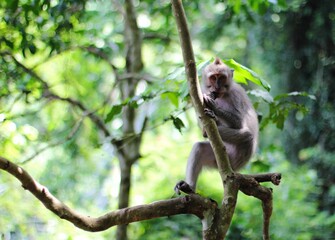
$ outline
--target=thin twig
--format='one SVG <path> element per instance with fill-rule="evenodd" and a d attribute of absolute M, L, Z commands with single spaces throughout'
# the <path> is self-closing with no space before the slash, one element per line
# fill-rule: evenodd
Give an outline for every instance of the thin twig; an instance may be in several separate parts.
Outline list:
<path fill-rule="evenodd" d="M 50 143 L 36 151 L 35 153 L 26 159 L 21 162 L 21 164 L 25 164 L 29 162 L 36 157 L 45 151 L 49 149 L 63 144 L 71 140 L 78 131 L 80 127 L 82 124 L 84 117 L 82 117 L 76 122 L 74 126 L 71 130 L 69 134 L 67 135 L 65 139 Z"/>

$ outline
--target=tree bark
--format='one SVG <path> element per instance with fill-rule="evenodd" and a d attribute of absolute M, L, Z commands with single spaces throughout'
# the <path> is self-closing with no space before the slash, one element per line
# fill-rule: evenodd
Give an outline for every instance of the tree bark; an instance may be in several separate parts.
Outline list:
<path fill-rule="evenodd" d="M 126 224 L 138 221 L 179 214 L 194 214 L 203 221 L 203 239 L 222 239 L 226 236 L 236 205 L 238 189 L 246 194 L 259 198 L 262 202 L 264 218 L 263 239 L 269 239 L 269 223 L 272 211 L 272 190 L 261 186 L 258 182 L 269 181 L 279 185 L 280 179 L 280 174 L 244 175 L 232 172 L 223 143 L 214 121 L 204 114 L 202 96 L 199 85 L 194 57 L 184 11 L 180 0 L 171 0 L 176 18 L 180 36 L 188 82 L 193 103 L 198 114 L 201 118 L 214 150 L 223 184 L 225 190 L 222 204 L 219 208 L 217 203 L 194 193 L 181 197 L 128 208 L 131 183 L 131 167 L 140 157 L 139 150 L 146 121 L 144 121 L 141 129 L 135 129 L 136 113 L 135 108 L 127 107 L 123 108 L 123 138 L 111 140 L 119 157 L 121 173 L 119 203 L 119 210 L 113 211 L 96 218 L 81 214 L 67 206 L 51 194 L 48 189 L 37 182 L 22 168 L 4 158 L 0 157 L 0 168 L 14 176 L 21 182 L 24 189 L 28 190 L 51 211 L 61 218 L 73 223 L 76 227 L 89 231 L 102 231 L 118 224 L 117 239 L 122 240 L 127 240 Z M 136 22 L 135 10 L 132 0 L 125 0 L 125 38 L 127 51 L 126 62 L 126 68 L 128 76 L 136 76 L 142 69 L 141 49 L 142 37 Z M 139 78 L 129 77 L 119 83 L 121 95 L 124 99 L 134 96 Z M 69 98 L 61 98 L 46 92 L 45 97 L 65 101 L 84 111 L 88 110 L 81 103 Z M 88 114 L 91 119 L 107 137 L 111 134 L 100 119 L 93 112 Z M 44 89 L 49 89 L 46 84 Z"/>
<path fill-rule="evenodd" d="M 122 128 L 125 138 L 121 141 L 114 145 L 116 147 L 119 158 L 121 175 L 118 207 L 121 209 L 129 206 L 129 197 L 131 185 L 131 169 L 133 165 L 138 159 L 140 156 L 139 149 L 140 147 L 142 134 L 138 135 L 135 128 L 135 123 L 137 119 L 137 113 L 135 108 L 128 106 L 124 106 L 122 113 L 123 124 Z M 136 13 L 133 0 L 125 0 L 124 9 L 124 16 L 125 22 L 124 31 L 126 51 L 126 73 L 130 76 L 135 76 L 142 71 L 143 67 L 142 56 L 142 34 L 137 24 Z M 134 77 L 130 77 L 119 82 L 121 96 L 123 100 L 134 96 L 139 79 Z M 117 228 L 116 240 L 128 240 L 127 231 L 127 225 L 119 225 Z M 144 121 L 140 132 L 145 128 L 146 121 Z M 134 136 L 128 138 L 127 136 Z"/>
<path fill-rule="evenodd" d="M 131 165 L 125 164 L 119 164 L 124 166 L 120 166 L 121 172 L 120 186 L 119 195 L 119 200 L 118 205 L 119 209 L 125 208 L 129 206 L 130 193 L 131 185 Z M 116 238 L 119 239 L 128 239 L 127 232 L 127 226 L 129 225 L 119 225 L 117 228 Z M 122 161 L 121 159 L 120 162 Z"/>
<path fill-rule="evenodd" d="M 22 168 L 6 159 L 0 156 L 0 168 L 12 175 L 20 181 L 24 189 L 30 191 L 44 206 L 62 219 L 66 220 L 72 223 L 77 227 L 91 232 L 103 231 L 115 225 L 123 225 L 134 222 L 151 219 L 155 218 L 180 214 L 193 214 L 202 220 L 204 231 L 204 239 L 223 239 L 227 226 L 222 224 L 224 222 L 222 218 L 222 210 L 218 209 L 217 203 L 210 199 L 206 198 L 194 193 L 183 197 L 160 201 L 149 204 L 125 208 L 107 213 L 99 217 L 92 217 L 85 214 L 81 214 L 70 208 L 50 193 L 47 188 L 36 181 Z M 270 190 L 261 186 L 253 179 L 237 173 L 235 176 L 240 184 L 241 190 L 247 194 L 254 196 L 262 200 L 263 204 L 263 211 L 267 221 L 263 221 L 268 231 L 269 216 L 271 216 L 272 206 L 272 195 Z M 227 212 L 232 210 L 226 207 L 234 206 L 234 202 L 231 204 L 225 204 Z M 235 201 L 231 197 L 225 201 Z M 263 239 L 269 239 L 267 234 Z M 214 228 L 214 226 L 222 226 L 219 228 Z M 119 237 L 126 237 L 123 234 Z M 273 178 L 269 176 L 269 179 Z"/>
<path fill-rule="evenodd" d="M 263 224 L 263 240 L 269 240 L 269 229 L 270 219 L 272 212 L 272 191 L 262 186 L 253 178 L 236 173 L 232 170 L 225 147 L 219 133 L 216 125 L 214 121 L 204 114 L 204 109 L 202 95 L 199 85 L 196 67 L 191 40 L 187 24 L 186 17 L 181 0 L 171 0 L 173 10 L 177 25 L 188 83 L 192 102 L 205 130 L 207 134 L 214 152 L 219 172 L 221 177 L 224 190 L 223 200 L 220 208 L 213 211 L 206 212 L 203 222 L 203 239 L 208 240 L 216 239 L 214 240 L 224 239 L 228 231 L 234 212 L 237 200 L 238 192 L 240 190 L 249 195 L 259 198 L 262 202 L 264 219 Z M 268 176 L 256 175 L 260 180 L 268 179 Z M 275 177 L 270 177 L 271 181 L 276 181 Z M 245 186 L 250 186 L 250 189 Z"/>

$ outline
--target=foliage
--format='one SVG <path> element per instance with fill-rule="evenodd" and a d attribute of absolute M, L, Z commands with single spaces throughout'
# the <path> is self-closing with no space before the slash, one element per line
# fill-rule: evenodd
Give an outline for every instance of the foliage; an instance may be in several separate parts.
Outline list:
<path fill-rule="evenodd" d="M 229 60 L 225 60 L 224 63 L 228 65 L 230 67 L 234 69 L 234 78 L 237 82 L 246 84 L 248 80 L 264 88 L 268 91 L 270 91 L 271 86 L 256 73 L 250 69 L 238 63 L 232 59 Z"/>
<path fill-rule="evenodd" d="M 269 48 L 274 54 L 264 54 L 267 63 L 274 65 L 275 79 L 285 86 L 286 91 L 304 91 L 315 96 L 315 100 L 311 101 L 307 98 L 300 99 L 298 103 L 309 109 L 309 113 L 306 115 L 298 109 L 290 113 L 284 134 L 284 141 L 288 143 L 286 148 L 290 161 L 298 165 L 306 164 L 317 172 L 318 179 L 314 183 L 321 190 L 310 197 L 316 201 L 320 211 L 326 211 L 320 214 L 330 222 L 334 221 L 330 216 L 335 212 L 333 188 L 334 182 L 332 166 L 334 162 L 333 158 L 334 152 L 334 107 L 335 103 L 333 94 L 334 88 L 334 50 L 335 42 L 333 34 L 335 26 L 335 20 L 332 10 L 335 4 L 331 1 L 321 2 L 311 0 L 307 1 L 293 1 L 285 11 L 276 8 L 277 21 L 268 28 L 268 18 L 261 22 L 269 30 L 264 44 L 264 52 L 268 53 Z M 335 234 L 331 227 L 321 227 L 315 233 L 315 238 L 324 239 L 334 238 Z M 284 45 L 272 44 L 279 40 L 288 43 Z"/>
<path fill-rule="evenodd" d="M 3 18 L 2 25 L 0 29 L 1 41 L 1 49 L 7 49 L 14 52 L 21 51 L 22 55 L 25 57 L 28 52 L 31 54 L 35 54 L 41 49 L 49 48 L 51 53 L 54 51 L 59 51 L 64 45 L 70 41 L 68 33 L 69 30 L 73 29 L 74 25 L 78 24 L 78 19 L 83 11 L 86 1 L 72 1 L 68 0 L 62 1 L 50 1 L 46 0 L 42 1 L 31 0 L 25 1 L 14 0 L 14 1 L 7 0 L 0 3 L 0 13 Z"/>
<path fill-rule="evenodd" d="M 2 154 L 22 163 L 27 170 L 70 206 L 95 216 L 116 208 L 119 177 L 120 173 L 115 152 L 88 116 L 93 113 L 100 117 L 113 134 L 110 138 L 119 139 L 122 126 L 121 112 L 128 106 L 141 112 L 139 121 L 149 115 L 149 126 L 145 131 L 140 160 L 133 169 L 132 206 L 171 197 L 174 184 L 183 177 L 187 157 L 194 142 L 202 138 L 197 126 L 197 118 L 191 109 L 179 48 L 177 35 L 168 1 L 145 0 L 137 3 L 138 24 L 142 31 L 144 40 L 143 44 L 144 68 L 142 75 L 137 78 L 140 83 L 135 95 L 123 100 L 115 88 L 119 80 L 126 79 L 124 53 L 123 18 L 119 10 L 122 6 L 122 1 L 32 1 L 0 1 L 0 149 Z M 321 81 L 306 86 L 305 79 L 311 79 L 311 72 L 304 74 L 298 87 L 289 89 L 287 94 L 283 81 L 287 76 L 286 65 L 291 57 L 291 52 L 284 51 L 288 26 L 283 28 L 283 19 L 293 26 L 292 15 L 299 13 L 306 1 L 210 1 L 185 1 L 195 48 L 199 72 L 215 55 L 225 59 L 226 64 L 235 69 L 235 80 L 241 83 L 248 83 L 248 91 L 258 111 L 263 114 L 261 140 L 258 154 L 245 171 L 250 172 L 283 171 L 283 184 L 274 188 L 274 215 L 271 230 L 274 239 L 299 239 L 326 238 L 333 235 L 334 219 L 329 211 L 320 212 L 320 207 L 314 201 L 324 193 L 317 184 L 328 187 L 323 203 L 334 199 L 334 188 L 332 182 L 333 163 L 332 134 L 334 115 L 330 85 L 322 85 Z M 7 235 L 11 232 L 26 238 L 43 239 L 52 236 L 56 238 L 104 239 L 112 237 L 114 229 L 101 233 L 87 233 L 57 219 L 40 205 L 30 194 L 24 192 L 14 179 L 0 172 L 0 233 Z M 169 217 L 130 225 L 132 239 L 182 238 L 199 239 L 199 220 L 185 216 Z M 234 239 L 259 239 L 261 228 L 261 207 L 259 202 L 241 195 L 229 236 Z M 216 171 L 205 171 L 200 178 L 199 191 L 220 202 L 222 190 L 220 185 L 211 184 L 218 180 Z M 297 155 L 306 165 L 297 167 L 286 160 L 287 148 L 294 148 L 294 143 L 303 143 L 302 151 Z M 279 141 L 282 133 L 269 123 L 274 123 L 279 128 L 289 132 L 293 122 L 295 139 L 283 143 Z M 302 52 L 307 52 L 309 60 L 320 55 L 307 46 L 301 46 Z M 312 141 L 324 127 L 325 145 Z M 313 29 L 317 30 L 324 14 L 316 16 Z M 88 110 L 73 105 L 67 100 L 79 100 Z M 325 68 L 332 66 L 331 57 L 322 59 Z M 317 34 L 307 33 L 306 39 L 312 40 L 324 32 Z M 314 61 L 307 69 L 315 72 Z M 291 116 L 289 124 L 283 124 L 287 116 Z M 272 32 L 279 28 L 281 35 Z M 326 205 L 321 210 L 332 209 Z M 50 91 L 56 96 L 50 98 Z M 301 72 L 301 67 L 294 76 Z"/>

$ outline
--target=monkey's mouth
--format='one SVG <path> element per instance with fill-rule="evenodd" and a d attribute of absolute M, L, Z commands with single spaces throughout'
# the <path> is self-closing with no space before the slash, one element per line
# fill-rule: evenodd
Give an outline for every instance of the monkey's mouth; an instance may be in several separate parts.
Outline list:
<path fill-rule="evenodd" d="M 214 92 L 214 91 L 210 93 L 210 97 L 214 99 L 218 98 L 220 93 L 218 92 Z"/>

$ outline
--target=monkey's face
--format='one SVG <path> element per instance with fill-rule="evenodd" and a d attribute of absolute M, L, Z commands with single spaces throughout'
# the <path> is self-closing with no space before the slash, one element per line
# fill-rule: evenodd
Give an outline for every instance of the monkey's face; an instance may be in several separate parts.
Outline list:
<path fill-rule="evenodd" d="M 221 71 L 223 72 L 219 72 L 213 73 L 207 76 L 206 83 L 206 87 L 208 92 L 212 94 L 216 97 L 221 97 L 227 94 L 229 91 L 231 83 L 231 76 L 225 71 Z"/>
<path fill-rule="evenodd" d="M 230 88 L 232 81 L 233 75 L 233 71 L 218 58 L 216 58 L 216 60 L 205 68 L 203 72 L 203 80 L 207 93 L 209 93 L 216 98 L 219 97 L 223 97 L 227 95 L 230 89 Z"/>

